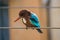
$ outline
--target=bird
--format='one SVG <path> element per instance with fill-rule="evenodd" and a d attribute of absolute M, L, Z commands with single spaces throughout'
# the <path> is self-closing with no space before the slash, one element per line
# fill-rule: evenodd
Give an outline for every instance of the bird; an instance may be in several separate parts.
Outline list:
<path fill-rule="evenodd" d="M 31 12 L 31 15 L 29 21 L 28 21 L 23 18 L 22 17 L 22 21 L 26 26 L 26 29 L 29 29 L 27 27 L 34 27 L 38 29 L 36 29 L 39 33 L 43 33 L 41 29 L 40 30 L 40 25 L 38 17 L 35 13 Z M 33 29 L 34 29 L 35 28 L 33 28 Z"/>
<path fill-rule="evenodd" d="M 19 12 L 19 17 L 13 22 L 15 22 L 20 19 L 22 19 L 22 22 L 26 25 L 26 29 L 28 29 L 28 27 L 32 27 L 30 28 L 34 27 L 38 29 L 36 29 L 39 33 L 43 33 L 41 29 L 40 28 L 41 26 L 39 22 L 38 16 L 33 12 L 31 12 L 27 10 L 23 10 Z"/>

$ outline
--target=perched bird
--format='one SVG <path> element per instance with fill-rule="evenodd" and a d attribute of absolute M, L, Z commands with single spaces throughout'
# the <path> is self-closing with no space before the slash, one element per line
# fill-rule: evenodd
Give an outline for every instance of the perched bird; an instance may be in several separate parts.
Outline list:
<path fill-rule="evenodd" d="M 40 24 L 38 18 L 38 16 L 34 13 L 27 10 L 22 10 L 19 12 L 19 16 L 15 21 L 15 22 L 21 18 L 22 18 L 22 22 L 26 25 L 26 29 L 28 27 L 36 27 L 38 29 L 36 29 L 39 33 L 43 33 L 41 29 L 40 28 Z"/>

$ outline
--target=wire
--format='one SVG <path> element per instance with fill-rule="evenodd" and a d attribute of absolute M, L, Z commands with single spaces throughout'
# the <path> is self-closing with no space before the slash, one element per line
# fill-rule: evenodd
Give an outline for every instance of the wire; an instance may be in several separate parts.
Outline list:
<path fill-rule="evenodd" d="M 13 6 L 9 7 L 0 7 L 0 9 L 4 8 L 2 9 L 7 8 L 60 8 L 60 7 L 49 7 L 45 6 L 47 7 L 41 6 L 42 7 L 32 6 Z"/>
<path fill-rule="evenodd" d="M 60 29 L 60 27 L 48 27 L 38 28 L 30 27 L 27 29 Z M 27 28 L 15 27 L 0 27 L 0 29 L 25 29 Z"/>

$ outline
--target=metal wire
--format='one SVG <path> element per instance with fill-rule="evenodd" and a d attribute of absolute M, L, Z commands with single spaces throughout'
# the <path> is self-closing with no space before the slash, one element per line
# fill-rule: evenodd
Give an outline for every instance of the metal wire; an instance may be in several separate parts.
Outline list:
<path fill-rule="evenodd" d="M 13 6 L 9 7 L 0 7 L 0 9 L 4 8 L 2 9 L 9 8 L 60 8 L 60 7 L 49 7 L 45 6 L 47 7 L 41 6 L 42 7 L 32 6 Z"/>
<path fill-rule="evenodd" d="M 30 27 L 26 29 L 60 29 L 60 27 L 48 27 L 38 28 Z M 25 29 L 27 28 L 17 27 L 0 27 L 0 29 Z"/>

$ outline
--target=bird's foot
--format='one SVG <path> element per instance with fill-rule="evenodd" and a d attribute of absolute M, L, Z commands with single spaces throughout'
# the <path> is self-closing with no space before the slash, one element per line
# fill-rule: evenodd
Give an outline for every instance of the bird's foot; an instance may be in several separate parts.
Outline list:
<path fill-rule="evenodd" d="M 26 27 L 26 30 L 28 30 L 28 27 Z"/>
<path fill-rule="evenodd" d="M 34 27 L 31 28 L 34 30 Z"/>

